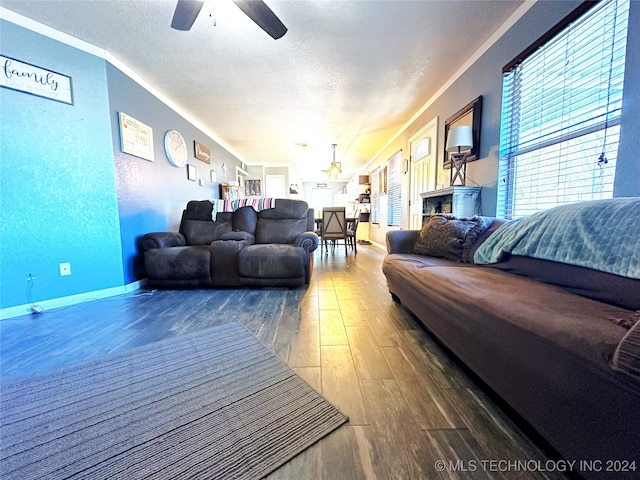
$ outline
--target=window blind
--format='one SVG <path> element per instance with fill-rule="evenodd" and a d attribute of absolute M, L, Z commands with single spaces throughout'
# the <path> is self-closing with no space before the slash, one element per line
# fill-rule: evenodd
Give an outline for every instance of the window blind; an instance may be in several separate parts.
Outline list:
<path fill-rule="evenodd" d="M 402 180 L 402 150 L 400 150 L 388 160 L 387 165 L 388 176 L 387 199 L 388 203 L 387 220 L 388 226 L 401 226 L 402 210 L 401 194 Z"/>
<path fill-rule="evenodd" d="M 599 3 L 563 28 L 560 32 L 528 56 L 512 65 L 503 77 L 502 116 L 501 122 L 498 215 L 507 218 L 514 218 L 562 204 L 578 201 L 612 197 L 622 104 L 629 0 L 610 0 Z"/>
<path fill-rule="evenodd" d="M 379 174 L 379 169 L 377 169 L 372 172 L 371 177 L 371 212 L 370 217 L 371 223 L 379 223 L 380 205 L 380 195 Z"/>

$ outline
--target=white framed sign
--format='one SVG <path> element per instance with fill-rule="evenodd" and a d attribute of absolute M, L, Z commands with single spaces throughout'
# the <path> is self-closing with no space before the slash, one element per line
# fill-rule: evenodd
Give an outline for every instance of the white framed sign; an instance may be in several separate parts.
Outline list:
<path fill-rule="evenodd" d="M 4 55 L 0 55 L 0 65 L 2 69 L 0 73 L 0 86 L 71 105 L 73 105 L 73 97 L 71 77 L 24 62 Z"/>
<path fill-rule="evenodd" d="M 121 150 L 126 153 L 154 162 L 154 156 L 153 133 L 151 127 L 122 112 L 119 112 L 119 118 L 121 145 Z"/>

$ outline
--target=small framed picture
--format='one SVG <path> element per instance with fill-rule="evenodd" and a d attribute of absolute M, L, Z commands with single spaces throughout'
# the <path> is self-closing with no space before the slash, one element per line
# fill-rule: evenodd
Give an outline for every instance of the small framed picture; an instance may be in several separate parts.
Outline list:
<path fill-rule="evenodd" d="M 197 170 L 195 166 L 190 164 L 187 164 L 187 176 L 188 180 L 195 181 L 197 180 Z"/>
<path fill-rule="evenodd" d="M 216 175 L 216 171 L 213 169 L 211 170 L 210 171 L 210 179 L 211 183 L 216 183 L 217 179 Z"/>
<path fill-rule="evenodd" d="M 245 181 L 245 192 L 246 196 L 262 196 L 261 187 L 261 179 L 249 179 Z"/>

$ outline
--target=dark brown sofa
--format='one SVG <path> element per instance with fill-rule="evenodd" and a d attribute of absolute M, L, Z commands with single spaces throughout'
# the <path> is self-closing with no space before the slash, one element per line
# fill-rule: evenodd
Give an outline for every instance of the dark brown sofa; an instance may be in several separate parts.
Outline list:
<path fill-rule="evenodd" d="M 587 478 L 637 478 L 640 467 L 640 321 L 629 330 L 622 323 L 632 324 L 640 307 L 640 280 L 555 261 L 505 253 L 499 262 L 486 266 L 457 260 L 412 253 L 420 231 L 392 231 L 387 234 L 387 255 L 382 266 L 392 297 L 414 313 L 431 332 L 556 449 L 566 460 L 593 461 L 594 468 L 577 472 Z M 637 237 L 621 235 L 606 245 L 594 245 L 592 232 L 587 230 L 583 246 L 578 243 L 571 247 L 622 252 L 638 266 L 640 257 Z M 505 226 L 503 220 L 485 219 L 490 226 L 470 248 L 472 260 L 480 246 Z M 640 198 L 624 205 L 632 210 L 631 217 L 640 218 Z M 629 462 L 635 462 L 636 471 L 631 470 Z M 607 472 L 607 465 L 618 470 Z"/>
<path fill-rule="evenodd" d="M 275 199 L 275 207 L 257 212 L 250 206 L 240 208 L 232 212 L 218 212 L 213 222 L 213 204 L 208 200 L 188 202 L 182 216 L 179 232 L 157 232 L 144 235 L 138 241 L 138 248 L 143 260 L 149 286 L 165 288 L 261 286 L 296 287 L 308 284 L 313 270 L 313 251 L 318 247 L 318 236 L 313 232 L 314 214 L 305 201 L 286 199 Z"/>

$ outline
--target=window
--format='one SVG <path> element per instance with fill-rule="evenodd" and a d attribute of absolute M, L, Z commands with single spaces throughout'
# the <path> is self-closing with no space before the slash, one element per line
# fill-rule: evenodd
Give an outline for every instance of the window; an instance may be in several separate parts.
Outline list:
<path fill-rule="evenodd" d="M 371 173 L 371 180 L 372 183 L 371 188 L 371 213 L 370 217 L 371 223 L 377 224 L 379 223 L 380 209 L 380 200 L 379 169 Z"/>
<path fill-rule="evenodd" d="M 314 215 L 318 218 L 322 216 L 322 211 L 323 207 L 333 206 L 333 192 L 331 188 L 312 188 L 311 195 L 311 207 L 314 208 Z"/>
<path fill-rule="evenodd" d="M 622 103 L 629 0 L 608 0 L 594 5 L 587 2 L 535 44 L 504 68 L 501 125 L 498 215 L 508 218 L 519 217 L 559 205 L 578 201 L 612 197 Z"/>
<path fill-rule="evenodd" d="M 387 215 L 387 224 L 390 226 L 395 226 L 399 227 L 401 225 L 402 209 L 402 199 L 401 195 L 402 179 L 402 149 L 388 160 L 387 169 L 388 174 L 387 197 L 388 204 Z"/>
<path fill-rule="evenodd" d="M 431 150 L 431 138 L 427 137 L 420 140 L 416 144 L 413 151 L 413 161 L 416 162 L 429 155 Z"/>

